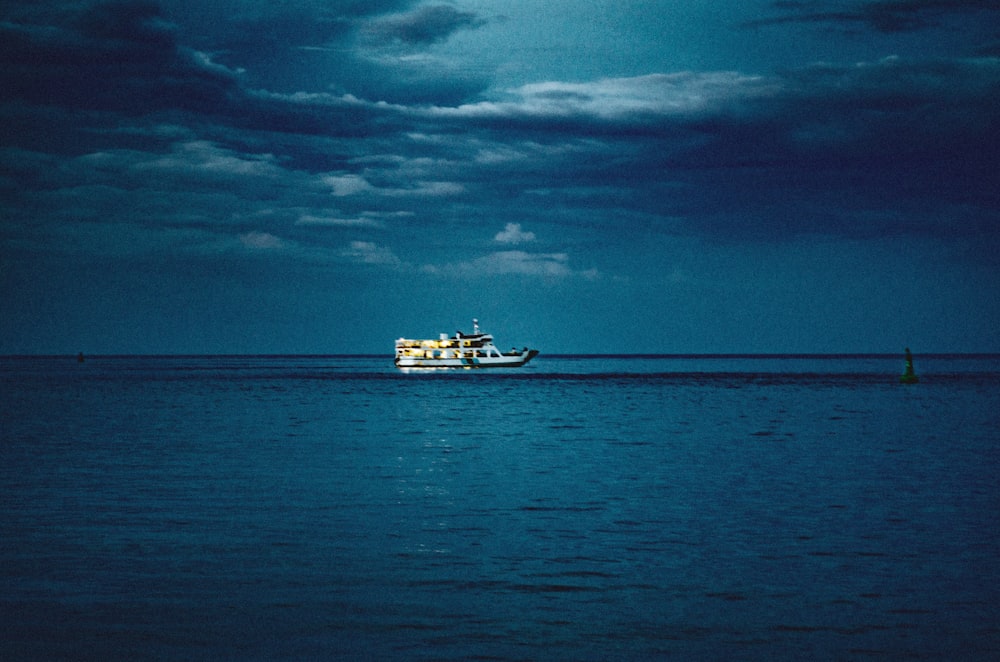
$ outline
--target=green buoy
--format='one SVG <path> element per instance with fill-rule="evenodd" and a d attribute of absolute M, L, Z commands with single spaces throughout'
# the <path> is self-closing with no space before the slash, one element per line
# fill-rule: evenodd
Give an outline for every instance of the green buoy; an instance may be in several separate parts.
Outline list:
<path fill-rule="evenodd" d="M 913 384 L 918 383 L 919 380 L 914 371 L 912 359 L 912 355 L 908 346 L 905 350 L 905 368 L 904 372 L 900 377 L 900 382 L 906 384 Z"/>

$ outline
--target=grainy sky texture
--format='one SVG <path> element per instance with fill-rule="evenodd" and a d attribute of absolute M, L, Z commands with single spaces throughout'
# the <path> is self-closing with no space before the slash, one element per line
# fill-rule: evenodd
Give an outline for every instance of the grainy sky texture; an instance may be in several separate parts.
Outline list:
<path fill-rule="evenodd" d="M 1000 351 L 1000 1 L 951 1 L 485 0 L 364 0 L 61 2 L 4 3 L 0 13 L 0 353 L 391 353 L 393 338 L 467 330 L 474 316 L 503 345 L 531 345 L 547 353 L 817 352 Z"/>

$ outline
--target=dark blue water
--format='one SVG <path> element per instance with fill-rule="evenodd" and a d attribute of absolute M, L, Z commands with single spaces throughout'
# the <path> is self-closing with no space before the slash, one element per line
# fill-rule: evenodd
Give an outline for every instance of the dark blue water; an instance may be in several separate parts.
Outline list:
<path fill-rule="evenodd" d="M 79 365 L 65 358 L 0 358 L 0 659 L 200 660 L 367 659 L 629 660 L 636 659 L 1000 659 L 1000 356 L 915 357 L 921 384 L 900 386 L 901 357 L 778 357 L 540 358 L 521 371 L 399 374 L 388 357 L 94 357 Z"/>

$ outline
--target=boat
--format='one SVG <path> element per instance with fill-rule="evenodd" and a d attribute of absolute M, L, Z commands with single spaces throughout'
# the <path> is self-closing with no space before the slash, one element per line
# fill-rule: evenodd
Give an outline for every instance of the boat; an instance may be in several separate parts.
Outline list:
<path fill-rule="evenodd" d="M 511 368 L 524 366 L 539 353 L 536 349 L 523 348 L 502 352 L 495 346 L 492 334 L 481 332 L 477 319 L 473 319 L 473 334 L 464 334 L 459 331 L 452 336 L 442 333 L 438 339 L 414 339 L 400 338 L 395 341 L 395 365 L 401 369 L 417 368 L 422 369 L 436 369 Z"/>

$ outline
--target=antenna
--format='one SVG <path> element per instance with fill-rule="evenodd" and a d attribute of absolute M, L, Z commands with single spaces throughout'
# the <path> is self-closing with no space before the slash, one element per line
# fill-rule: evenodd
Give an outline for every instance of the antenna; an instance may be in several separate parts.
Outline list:
<path fill-rule="evenodd" d="M 474 328 L 474 335 L 476 335 L 480 334 L 480 330 L 478 324 L 478 319 L 474 318 L 473 320 Z"/>

